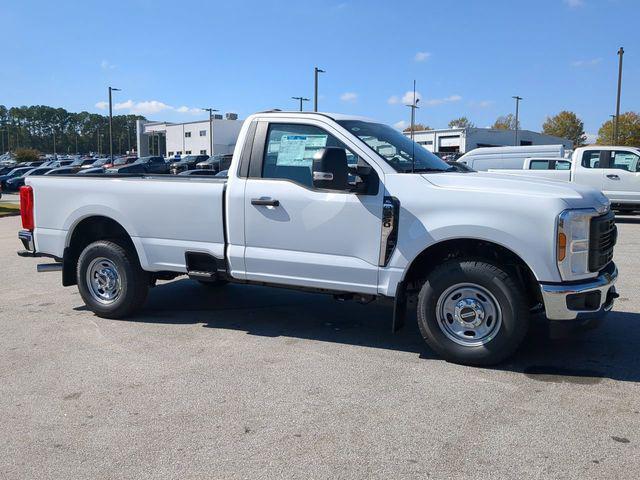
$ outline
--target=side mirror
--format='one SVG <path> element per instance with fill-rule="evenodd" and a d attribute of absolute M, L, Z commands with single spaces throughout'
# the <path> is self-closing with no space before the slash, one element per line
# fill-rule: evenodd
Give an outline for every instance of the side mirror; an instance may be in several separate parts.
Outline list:
<path fill-rule="evenodd" d="M 336 190 L 346 190 L 349 188 L 348 181 L 348 166 L 346 153 L 345 149 L 337 147 L 326 147 L 316 152 L 313 158 L 313 166 L 312 170 L 313 182 L 314 187 L 318 188 Z"/>

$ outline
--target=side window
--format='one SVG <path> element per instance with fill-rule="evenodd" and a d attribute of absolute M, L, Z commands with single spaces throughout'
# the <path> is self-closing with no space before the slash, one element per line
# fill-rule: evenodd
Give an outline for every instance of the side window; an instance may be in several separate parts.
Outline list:
<path fill-rule="evenodd" d="M 600 150 L 588 150 L 583 153 L 582 162 L 582 166 L 586 168 L 602 168 L 600 164 Z"/>
<path fill-rule="evenodd" d="M 532 160 L 530 163 L 530 169 L 533 170 L 545 170 L 549 169 L 549 161 L 547 160 Z"/>
<path fill-rule="evenodd" d="M 312 166 L 314 153 L 325 147 L 338 147 L 345 148 L 344 144 L 327 132 L 315 126 L 294 124 L 282 124 L 274 123 L 269 126 L 265 148 L 262 177 L 267 178 L 291 180 L 312 188 Z M 350 165 L 355 165 L 358 157 L 347 150 L 347 160 Z"/>
<path fill-rule="evenodd" d="M 640 157 L 632 152 L 626 151 L 611 151 L 611 164 L 610 168 L 621 169 L 632 172 L 638 172 L 638 164 Z"/>
<path fill-rule="evenodd" d="M 558 160 L 560 161 L 556 161 L 555 169 L 558 170 L 570 170 L 571 168 L 571 162 L 562 160 Z"/>

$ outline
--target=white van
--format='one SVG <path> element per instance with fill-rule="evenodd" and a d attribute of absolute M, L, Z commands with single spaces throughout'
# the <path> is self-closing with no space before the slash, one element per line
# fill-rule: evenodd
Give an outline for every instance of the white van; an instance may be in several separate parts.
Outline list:
<path fill-rule="evenodd" d="M 514 146 L 500 147 L 489 147 L 477 148 L 467 153 L 458 159 L 458 161 L 467 165 L 471 168 L 477 171 L 486 171 L 489 169 L 523 169 L 525 159 L 533 157 L 552 158 L 564 158 L 565 154 L 564 145 L 559 145 Z"/>

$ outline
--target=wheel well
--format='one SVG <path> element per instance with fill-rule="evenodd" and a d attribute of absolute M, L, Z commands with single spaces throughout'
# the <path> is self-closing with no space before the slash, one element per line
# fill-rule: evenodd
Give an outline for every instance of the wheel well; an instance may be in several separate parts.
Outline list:
<path fill-rule="evenodd" d="M 90 244 L 99 240 L 108 240 L 113 241 L 132 252 L 136 252 L 135 247 L 129 235 L 123 227 L 117 222 L 110 218 L 102 216 L 92 216 L 84 219 L 77 224 L 73 230 L 68 246 L 64 249 L 63 264 L 63 286 L 76 285 L 76 272 L 78 259 L 82 251 Z"/>
<path fill-rule="evenodd" d="M 433 268 L 445 261 L 460 258 L 469 258 L 488 261 L 507 269 L 518 279 L 530 301 L 530 306 L 534 306 L 542 301 L 537 281 L 533 273 L 526 263 L 515 253 L 503 246 L 487 241 L 475 239 L 456 239 L 441 242 L 433 245 L 424 250 L 412 261 L 404 280 L 409 292 L 416 292 L 421 287 L 421 280 L 425 278 Z"/>

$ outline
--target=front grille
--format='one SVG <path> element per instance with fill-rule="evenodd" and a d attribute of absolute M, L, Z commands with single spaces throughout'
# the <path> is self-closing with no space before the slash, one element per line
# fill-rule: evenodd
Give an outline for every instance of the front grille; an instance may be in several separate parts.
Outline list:
<path fill-rule="evenodd" d="M 598 272 L 613 260 L 613 252 L 617 239 L 617 228 L 615 224 L 615 214 L 610 210 L 608 213 L 601 216 L 592 218 L 590 228 L 589 257 L 589 270 L 592 272 Z"/>

